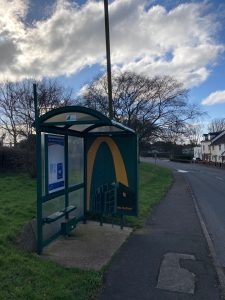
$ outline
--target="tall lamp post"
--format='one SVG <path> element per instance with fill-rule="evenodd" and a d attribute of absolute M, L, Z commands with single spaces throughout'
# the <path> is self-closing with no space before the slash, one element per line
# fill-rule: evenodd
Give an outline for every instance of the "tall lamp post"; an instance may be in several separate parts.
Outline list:
<path fill-rule="evenodd" d="M 112 119 L 113 119 L 113 115 L 112 96 L 112 86 L 111 71 L 111 67 L 110 48 L 110 40 L 109 27 L 109 23 L 108 4 L 108 0 L 104 0 L 104 5 L 105 23 L 105 29 L 106 47 L 106 51 L 107 65 L 107 69 L 108 87 L 108 91 L 109 109 L 109 118 Z"/>

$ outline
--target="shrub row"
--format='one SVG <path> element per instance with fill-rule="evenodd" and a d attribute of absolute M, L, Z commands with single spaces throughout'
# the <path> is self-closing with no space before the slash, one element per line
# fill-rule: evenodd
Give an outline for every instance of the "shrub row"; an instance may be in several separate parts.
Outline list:
<path fill-rule="evenodd" d="M 191 161 L 193 157 L 193 155 L 176 155 L 172 158 L 174 159 L 183 160 L 187 160 Z"/>
<path fill-rule="evenodd" d="M 27 172 L 33 177 L 35 177 L 36 170 L 35 165 L 35 152 L 32 150 L 17 148 L 0 147 L 0 171 L 26 172 Z"/>
<path fill-rule="evenodd" d="M 169 160 L 171 161 L 183 163 L 191 163 L 191 160 L 186 159 L 182 159 L 174 158 Z"/>

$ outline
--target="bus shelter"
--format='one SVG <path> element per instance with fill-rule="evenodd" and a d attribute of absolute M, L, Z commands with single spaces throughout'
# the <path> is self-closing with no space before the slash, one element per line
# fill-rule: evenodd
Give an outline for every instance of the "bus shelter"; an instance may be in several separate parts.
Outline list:
<path fill-rule="evenodd" d="M 41 116 L 36 116 L 35 124 L 37 136 L 37 252 L 41 255 L 43 247 L 62 234 L 67 236 L 79 221 L 85 221 L 88 213 L 93 213 L 101 216 L 105 214 L 120 215 L 137 215 L 137 200 L 138 196 L 137 175 L 137 136 L 133 130 L 112 120 L 95 110 L 79 106 L 68 106 L 52 110 Z"/>

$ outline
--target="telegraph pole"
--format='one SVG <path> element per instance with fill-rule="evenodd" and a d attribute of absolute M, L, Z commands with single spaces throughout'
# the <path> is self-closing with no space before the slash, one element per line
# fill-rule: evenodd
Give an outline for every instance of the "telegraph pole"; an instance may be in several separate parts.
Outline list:
<path fill-rule="evenodd" d="M 108 91 L 109 109 L 109 118 L 112 119 L 113 119 L 113 114 L 112 95 L 112 86 L 111 71 L 111 67 L 110 48 L 110 40 L 109 27 L 109 23 L 108 4 L 108 0 L 104 0 L 104 4 L 105 22 L 105 29 L 106 47 L 106 51 L 107 65 L 107 69 L 108 87 Z"/>

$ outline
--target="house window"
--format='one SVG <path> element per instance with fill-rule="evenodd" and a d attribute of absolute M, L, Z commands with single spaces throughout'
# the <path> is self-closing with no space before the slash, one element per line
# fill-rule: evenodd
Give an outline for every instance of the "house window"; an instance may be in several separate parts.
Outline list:
<path fill-rule="evenodd" d="M 212 150 L 214 150 L 214 144 L 212 147 Z"/>
<path fill-rule="evenodd" d="M 208 145 L 208 149 L 210 152 L 210 145 Z"/>
<path fill-rule="evenodd" d="M 221 143 L 219 146 L 219 150 L 221 150 Z"/>

